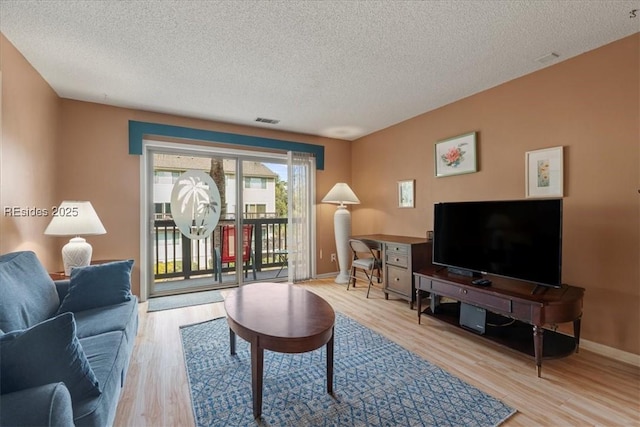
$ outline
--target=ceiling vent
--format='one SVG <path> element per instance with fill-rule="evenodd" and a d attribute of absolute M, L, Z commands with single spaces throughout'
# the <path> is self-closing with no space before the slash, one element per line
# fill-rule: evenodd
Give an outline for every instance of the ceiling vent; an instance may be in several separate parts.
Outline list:
<path fill-rule="evenodd" d="M 257 122 L 269 124 L 277 124 L 281 121 L 279 120 L 260 117 L 259 117 L 254 120 Z"/>

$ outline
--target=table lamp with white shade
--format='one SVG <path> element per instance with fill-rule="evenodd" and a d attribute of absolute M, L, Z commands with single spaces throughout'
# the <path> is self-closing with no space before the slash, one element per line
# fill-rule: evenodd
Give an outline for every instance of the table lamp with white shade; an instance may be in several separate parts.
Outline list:
<path fill-rule="evenodd" d="M 327 194 L 322 200 L 322 203 L 334 203 L 339 205 L 334 215 L 334 229 L 338 262 L 339 264 L 339 273 L 335 280 L 335 283 L 346 284 L 350 281 L 349 268 L 349 261 L 350 261 L 348 241 L 351 234 L 351 215 L 345 205 L 348 204 L 359 204 L 360 201 L 350 187 L 345 183 L 337 183 Z"/>
<path fill-rule="evenodd" d="M 91 261 L 92 249 L 91 245 L 83 238 L 79 235 L 98 235 L 107 233 L 94 209 L 89 201 L 63 201 L 54 213 L 54 216 L 44 232 L 45 235 L 60 236 L 75 236 L 62 248 L 62 253 L 65 275 L 69 277 L 72 267 L 80 267 L 89 265 Z"/>

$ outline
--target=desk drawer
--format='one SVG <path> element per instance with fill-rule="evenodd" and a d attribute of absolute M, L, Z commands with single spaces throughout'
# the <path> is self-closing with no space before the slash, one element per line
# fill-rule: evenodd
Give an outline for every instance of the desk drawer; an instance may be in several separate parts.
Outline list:
<path fill-rule="evenodd" d="M 384 248 L 386 253 L 393 253 L 397 255 L 408 256 L 409 252 L 409 246 L 401 244 L 387 243 L 386 242 Z"/>
<path fill-rule="evenodd" d="M 512 303 L 511 299 L 489 294 L 464 287 L 459 286 L 452 284 L 431 280 L 431 290 L 435 294 L 449 297 L 461 302 L 469 303 L 475 305 L 481 306 L 490 310 L 496 310 L 503 313 L 512 313 Z"/>
<path fill-rule="evenodd" d="M 391 254 L 387 253 L 385 256 L 385 262 L 388 264 L 404 268 L 408 268 L 408 257 L 395 254 Z"/>
<path fill-rule="evenodd" d="M 408 246 L 403 245 L 391 244 L 386 243 L 385 246 L 385 262 L 388 264 L 407 268 L 409 264 L 409 250 Z"/>
<path fill-rule="evenodd" d="M 387 264 L 385 271 L 385 280 L 387 289 L 400 294 L 406 297 L 412 298 L 412 273 L 406 269 L 395 267 Z"/>

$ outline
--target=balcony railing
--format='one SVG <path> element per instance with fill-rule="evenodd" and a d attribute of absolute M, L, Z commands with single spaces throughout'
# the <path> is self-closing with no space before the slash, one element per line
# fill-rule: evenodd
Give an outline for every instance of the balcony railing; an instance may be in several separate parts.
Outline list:
<path fill-rule="evenodd" d="M 207 239 L 192 240 L 182 234 L 172 219 L 155 219 L 154 224 L 154 252 L 155 256 L 154 273 L 155 280 L 178 279 L 187 279 L 217 274 L 216 254 L 215 248 L 220 246 L 223 225 L 233 224 L 233 221 L 221 221 L 212 234 Z M 280 254 L 287 250 L 287 218 L 258 218 L 242 220 L 246 224 L 254 224 L 254 229 L 251 245 L 256 271 L 260 272 L 270 268 L 281 268 L 283 260 Z M 222 274 L 235 270 L 235 263 L 222 264 Z"/>

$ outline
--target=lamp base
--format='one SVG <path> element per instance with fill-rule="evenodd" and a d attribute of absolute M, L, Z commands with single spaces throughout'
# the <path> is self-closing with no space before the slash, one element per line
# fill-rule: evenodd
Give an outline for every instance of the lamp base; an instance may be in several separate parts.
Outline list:
<path fill-rule="evenodd" d="M 350 278 L 349 274 L 344 274 L 341 272 L 340 272 L 334 281 L 337 284 L 346 284 L 349 282 Z"/>
<path fill-rule="evenodd" d="M 339 266 L 339 273 L 335 280 L 335 283 L 340 284 L 347 284 L 350 279 L 349 268 L 350 270 L 350 251 L 348 241 L 351 234 L 351 215 L 344 205 L 339 205 L 334 214 L 334 227 L 336 246 L 337 255 Z"/>
<path fill-rule="evenodd" d="M 62 253 L 65 275 L 70 276 L 71 269 L 74 267 L 82 267 L 87 266 L 90 264 L 92 253 L 92 247 L 84 238 L 78 237 L 73 237 L 62 249 Z"/>

